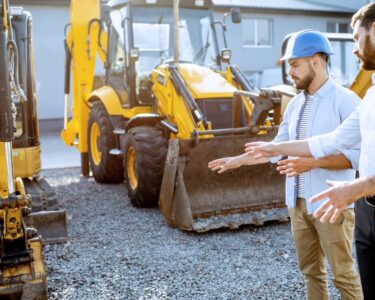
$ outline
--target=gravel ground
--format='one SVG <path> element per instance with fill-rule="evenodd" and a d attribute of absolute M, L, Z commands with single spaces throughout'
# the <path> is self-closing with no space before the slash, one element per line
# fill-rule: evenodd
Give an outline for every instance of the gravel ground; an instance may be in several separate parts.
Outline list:
<path fill-rule="evenodd" d="M 63 244 L 46 246 L 45 251 L 50 299 L 89 299 L 245 299 L 305 299 L 304 280 L 298 271 L 295 251 L 291 237 L 289 223 L 271 223 L 262 227 L 244 226 L 237 230 L 218 230 L 202 234 L 186 233 L 168 226 L 158 209 L 142 209 L 131 207 L 124 185 L 104 185 L 96 183 L 93 179 L 81 178 L 79 168 L 44 170 L 43 175 L 55 189 L 68 212 L 70 242 Z M 339 299 L 337 292 L 330 282 L 331 299 Z"/>

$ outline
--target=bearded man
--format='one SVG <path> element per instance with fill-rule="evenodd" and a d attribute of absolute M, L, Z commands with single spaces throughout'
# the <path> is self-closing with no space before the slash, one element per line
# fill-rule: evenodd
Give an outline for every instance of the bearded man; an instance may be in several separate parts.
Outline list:
<path fill-rule="evenodd" d="M 277 143 L 247 143 L 245 151 L 257 158 L 262 157 L 262 159 L 276 155 L 287 155 L 310 156 L 317 158 L 341 152 L 343 148 L 352 146 L 357 143 L 361 143 L 361 151 L 359 165 L 359 172 L 360 178 L 349 182 L 328 182 L 332 187 L 316 195 L 310 199 L 310 203 L 315 203 L 327 199 L 314 213 L 315 217 L 319 217 L 323 223 L 330 219 L 331 224 L 340 218 L 343 209 L 356 201 L 355 213 L 356 211 L 355 238 L 358 264 L 361 278 L 364 300 L 375 300 L 375 185 L 375 88 L 374 84 L 368 90 L 359 107 L 332 133 L 311 137 L 305 141 L 293 141 Z M 370 3 L 358 10 L 352 18 L 353 38 L 356 44 L 352 52 L 362 61 L 364 70 L 375 70 L 375 3 Z"/>
<path fill-rule="evenodd" d="M 360 280 L 354 266 L 354 260 L 352 256 L 352 244 L 354 225 L 354 214 L 352 205 L 345 209 L 340 219 L 334 224 L 321 222 L 313 217 L 314 211 L 319 207 L 320 203 L 311 204 L 305 200 L 326 189 L 326 180 L 354 180 L 359 158 L 359 144 L 349 149 L 343 149 L 341 154 L 318 159 L 303 157 L 297 157 L 281 160 L 281 157 L 255 159 L 246 154 L 218 159 L 209 163 L 209 168 L 220 173 L 239 166 L 278 161 L 280 172 L 289 174 L 286 179 L 286 202 L 288 206 L 291 222 L 292 235 L 296 246 L 299 267 L 304 276 L 307 290 L 307 299 L 329 299 L 325 261 L 327 257 L 332 271 L 334 284 L 339 291 L 342 299 L 362 299 Z M 294 34 L 288 42 L 286 52 L 282 59 L 288 61 L 290 67 L 289 74 L 293 80 L 296 88 L 303 91 L 292 99 L 286 109 L 276 137 L 273 142 L 279 142 L 299 140 L 330 132 L 337 128 L 355 109 L 360 102 L 358 97 L 352 92 L 340 86 L 328 77 L 327 64 L 329 56 L 333 54 L 329 41 L 322 33 L 312 30 L 306 30 Z M 294 174 L 287 173 L 288 166 L 292 162 L 294 167 Z"/>

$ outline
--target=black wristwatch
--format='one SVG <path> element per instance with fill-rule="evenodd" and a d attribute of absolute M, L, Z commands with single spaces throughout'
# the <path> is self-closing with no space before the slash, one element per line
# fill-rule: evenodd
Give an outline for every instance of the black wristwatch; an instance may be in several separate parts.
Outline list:
<path fill-rule="evenodd" d="M 373 206 L 375 206 L 375 195 L 371 195 L 373 196 L 366 196 L 365 199 L 367 203 Z"/>

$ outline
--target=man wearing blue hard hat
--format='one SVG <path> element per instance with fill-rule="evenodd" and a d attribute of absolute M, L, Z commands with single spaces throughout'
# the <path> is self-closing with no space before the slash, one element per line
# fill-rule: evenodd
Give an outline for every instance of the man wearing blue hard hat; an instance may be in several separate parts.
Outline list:
<path fill-rule="evenodd" d="M 249 145 L 249 151 L 252 155 L 262 159 L 276 155 L 289 155 L 312 156 L 318 159 L 334 153 L 340 153 L 344 149 L 357 143 L 361 143 L 361 150 L 359 166 L 359 178 L 352 181 L 337 182 L 333 181 L 327 182 L 331 187 L 315 195 L 308 202 L 313 203 L 322 203 L 319 208 L 315 211 L 314 216 L 320 219 L 322 223 L 329 221 L 333 223 L 340 218 L 343 211 L 349 205 L 356 201 L 355 232 L 356 251 L 363 292 L 365 300 L 375 299 L 375 166 L 375 87 L 371 86 L 368 90 L 362 102 L 352 114 L 334 131 L 328 134 L 311 137 L 304 141 L 299 141 L 275 143 L 267 143 L 260 145 Z M 358 10 L 352 17 L 353 38 L 355 42 L 353 53 L 360 59 L 365 70 L 375 70 L 375 3 L 369 3 Z"/>
<path fill-rule="evenodd" d="M 342 299 L 362 299 L 360 280 L 355 268 L 352 253 L 352 242 L 354 227 L 354 214 L 352 205 L 345 209 L 340 219 L 334 224 L 322 223 L 312 215 L 321 203 L 310 204 L 306 199 L 326 189 L 326 180 L 348 181 L 354 179 L 359 157 L 359 144 L 351 148 L 343 149 L 341 154 L 318 159 L 306 157 L 289 157 L 285 159 L 278 157 L 256 159 L 246 153 L 235 157 L 220 158 L 208 164 L 211 169 L 220 173 L 240 166 L 271 162 L 279 164 L 278 169 L 281 174 L 286 174 L 286 202 L 290 213 L 292 234 L 296 247 L 299 267 L 305 278 L 308 299 L 329 299 L 325 261 L 328 259 L 333 275 L 334 284 L 341 294 Z M 342 87 L 329 78 L 328 71 L 328 57 L 333 54 L 329 41 L 323 34 L 315 30 L 305 30 L 293 34 L 288 42 L 285 54 L 281 60 L 287 60 L 290 67 L 289 74 L 293 80 L 296 88 L 303 91 L 290 101 L 283 115 L 283 121 L 280 125 L 278 133 L 273 142 L 300 140 L 314 136 L 331 132 L 341 124 L 360 103 L 359 98 L 352 92 Z M 248 151 L 248 143 L 244 150 Z"/>

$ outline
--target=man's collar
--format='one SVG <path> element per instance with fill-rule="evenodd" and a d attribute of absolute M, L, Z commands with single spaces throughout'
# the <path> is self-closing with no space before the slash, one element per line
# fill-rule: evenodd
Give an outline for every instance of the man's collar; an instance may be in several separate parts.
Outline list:
<path fill-rule="evenodd" d="M 319 89 L 316 93 L 320 98 L 324 98 L 326 95 L 331 89 L 333 85 L 333 80 L 329 78 L 326 81 Z"/>
<path fill-rule="evenodd" d="M 316 95 L 320 98 L 324 98 L 329 91 L 333 85 L 333 80 L 330 78 L 329 77 L 326 81 L 313 96 L 317 96 Z M 310 95 L 308 94 L 305 92 L 304 91 L 305 96 L 306 96 Z"/>

